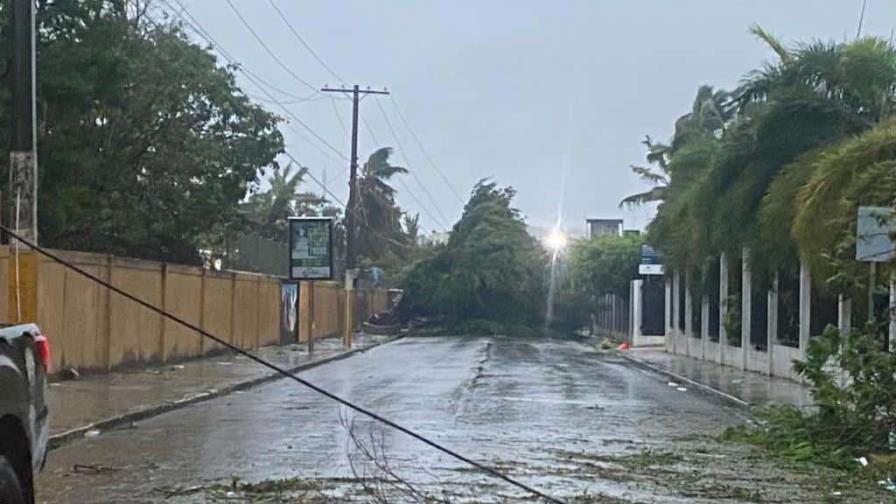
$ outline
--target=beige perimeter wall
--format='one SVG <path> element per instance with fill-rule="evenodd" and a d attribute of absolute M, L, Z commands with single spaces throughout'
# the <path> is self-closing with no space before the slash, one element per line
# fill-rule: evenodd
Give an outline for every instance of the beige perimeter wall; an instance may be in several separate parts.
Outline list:
<path fill-rule="evenodd" d="M 56 371 L 69 368 L 98 371 L 107 371 L 123 365 L 139 363 L 155 363 L 200 356 L 222 348 L 219 344 L 201 337 L 195 332 L 111 291 L 47 258 L 39 257 L 36 266 L 37 322 L 51 343 L 52 368 Z M 280 339 L 280 279 L 240 272 L 215 272 L 200 268 L 113 257 L 109 255 L 63 251 L 52 252 L 84 270 L 227 341 L 246 349 L 278 343 Z M 9 284 L 11 289 L 0 289 L 0 313 L 6 315 L 4 322 L 13 323 L 15 286 L 13 276 L 14 256 L 7 247 L 0 247 L 0 285 Z"/>
<path fill-rule="evenodd" d="M 151 310 L 108 290 L 78 273 L 42 256 L 36 257 L 35 276 L 21 277 L 20 284 L 36 283 L 36 310 L 16 310 L 15 259 L 8 246 L 0 248 L 0 286 L 7 285 L 8 289 L 0 288 L 0 313 L 6 316 L 3 322 L 16 323 L 15 317 L 36 311 L 36 321 L 50 341 L 53 371 L 72 368 L 102 372 L 130 364 L 155 363 L 200 356 L 222 349 L 221 345 Z M 101 254 L 53 250 L 59 257 L 135 296 L 243 349 L 252 349 L 281 342 L 281 279 L 241 272 L 217 272 L 201 268 L 122 258 Z M 299 296 L 299 341 L 306 341 L 310 288 L 314 288 L 314 339 L 341 335 L 345 324 L 345 292 L 338 282 L 302 282 Z M 373 314 L 386 309 L 387 296 L 384 290 L 353 292 L 354 329 Z"/>

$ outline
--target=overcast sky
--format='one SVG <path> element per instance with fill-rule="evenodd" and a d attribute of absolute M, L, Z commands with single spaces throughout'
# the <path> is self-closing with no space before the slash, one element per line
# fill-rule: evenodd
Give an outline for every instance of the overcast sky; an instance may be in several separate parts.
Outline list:
<path fill-rule="evenodd" d="M 755 22 L 790 43 L 815 38 L 840 40 L 855 36 L 862 0 L 651 0 L 460 0 L 450 1 L 422 0 L 274 0 L 301 36 L 346 83 L 381 89 L 386 86 L 435 164 L 465 201 L 475 181 L 487 176 L 518 191 L 517 204 L 532 225 L 552 225 L 561 207 L 566 227 L 581 228 L 585 217 L 626 217 L 626 227 L 643 227 L 650 214 L 646 209 L 624 212 L 616 206 L 622 197 L 645 188 L 626 168 L 643 160 L 645 134 L 664 141 L 671 135 L 674 120 L 689 109 L 693 96 L 701 83 L 732 89 L 746 72 L 773 57 L 747 30 Z M 360 156 L 363 161 L 376 146 L 396 147 L 395 162 L 411 169 L 420 182 L 409 176 L 396 184 L 400 206 L 418 213 L 426 230 L 443 229 L 459 217 L 463 205 L 423 155 L 401 121 L 390 98 L 371 96 L 362 102 L 361 111 L 373 134 L 361 123 Z M 206 30 L 244 66 L 293 96 L 307 97 L 314 93 L 275 62 L 242 24 L 225 0 L 180 0 Z M 261 37 L 296 76 L 315 86 L 340 84 L 298 41 L 267 0 L 231 0 Z M 292 120 L 300 135 L 284 124 L 287 149 L 319 178 L 326 172 L 329 188 L 343 200 L 347 191 L 347 163 Z M 330 144 L 347 156 L 350 142 L 340 122 L 350 127 L 350 102 L 317 96 L 310 101 L 287 104 L 290 110 Z M 868 0 L 863 33 L 889 37 L 896 24 L 896 1 Z M 242 89 L 254 96 L 266 97 L 256 86 L 241 77 Z M 274 91 L 279 101 L 296 101 Z M 394 139 L 383 112 L 399 137 Z M 285 116 L 276 104 L 267 107 Z"/>

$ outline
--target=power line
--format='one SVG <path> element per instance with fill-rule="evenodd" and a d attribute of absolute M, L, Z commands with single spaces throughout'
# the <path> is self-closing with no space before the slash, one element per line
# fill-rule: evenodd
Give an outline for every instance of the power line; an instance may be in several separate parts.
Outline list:
<path fill-rule="evenodd" d="M 297 122 L 317 139 L 344 160 L 350 161 L 350 159 L 324 139 L 320 135 L 288 109 L 285 105 L 262 86 L 255 82 L 255 77 L 243 66 L 205 30 L 198 21 L 179 0 L 172 0 L 180 6 L 180 10 L 175 9 L 167 0 L 162 0 L 167 6 L 214 49 L 220 54 L 249 80 L 255 84 L 270 100 L 281 108 L 285 114 Z M 322 190 L 342 206 L 347 214 L 358 215 L 358 208 L 349 209 L 347 204 L 339 198 L 322 182 L 309 172 L 309 177 L 320 186 Z M 329 157 L 329 154 L 296 130 L 291 124 L 287 123 L 288 127 L 307 142 Z M 425 208 L 413 192 L 399 179 L 409 194 L 434 221 L 439 222 Z M 305 166 L 288 151 L 284 151 L 284 155 L 301 167 Z M 148 15 L 146 17 L 155 25 L 160 28 L 162 27 Z M 381 92 L 365 91 L 369 93 L 386 94 Z M 448 228 L 444 223 L 438 223 L 444 227 Z"/>
<path fill-rule="evenodd" d="M 412 430 L 337 395 L 281 367 L 236 346 L 222 338 L 216 336 L 193 324 L 146 301 L 84 270 L 26 239 L 1 223 L 0 229 L 24 245 L 64 267 L 77 273 L 99 285 L 192 331 L 223 346 L 240 355 L 304 386 L 354 411 L 399 431 L 432 447 L 489 475 L 503 480 L 533 495 L 550 502 L 564 504 L 558 499 L 550 496 L 513 478 L 448 448 Z"/>
<path fill-rule="evenodd" d="M 186 20 L 183 16 L 179 16 L 183 20 L 198 34 L 204 38 L 215 49 L 233 64 L 233 60 L 226 51 L 222 48 L 208 35 L 204 35 L 194 26 Z M 345 203 L 337 196 L 322 182 L 308 170 L 309 177 L 320 186 L 324 193 L 328 195 L 336 202 L 345 208 Z M 290 123 L 286 123 L 288 127 L 307 142 L 316 147 L 323 153 L 329 156 L 329 154 L 305 137 L 302 133 L 297 130 Z M 289 152 L 284 150 L 283 154 L 300 167 L 305 167 L 305 165 Z M 274 97 L 267 89 L 260 87 L 261 91 L 268 95 L 272 102 L 279 104 L 283 107 L 282 103 Z M 149 15 L 144 16 L 155 26 L 159 29 L 163 27 Z M 246 69 L 235 65 L 237 69 L 245 72 Z M 245 76 L 251 81 L 253 77 L 244 73 Z M 162 0 L 167 6 L 172 7 L 166 0 Z"/>
<path fill-rule="evenodd" d="M 291 23 L 282 11 L 273 0 L 268 0 L 269 4 L 273 7 L 292 33 L 308 51 L 331 75 L 341 83 L 345 85 L 345 81 L 320 57 L 298 32 Z"/>
<path fill-rule="evenodd" d="M 442 170 L 438 167 L 423 145 L 419 138 L 414 132 L 398 105 L 397 102 L 391 94 L 390 98 L 395 109 L 401 121 L 412 137 L 428 162 L 437 172 L 448 187 L 460 203 L 464 205 L 464 200 L 453 186 Z"/>
<path fill-rule="evenodd" d="M 350 136 L 348 129 L 339 112 L 337 107 L 335 98 L 330 97 L 331 101 L 332 109 L 337 120 L 343 132 L 348 139 Z"/>
<path fill-rule="evenodd" d="M 244 26 L 274 61 L 298 82 L 311 89 L 317 92 L 317 88 L 309 83 L 297 74 L 279 57 L 276 54 L 264 41 L 242 14 L 231 0 L 225 0 L 230 8 L 235 14 Z"/>
<path fill-rule="evenodd" d="M 399 139 L 384 109 L 377 99 L 376 104 L 379 109 L 388 128 L 391 133 L 393 138 L 406 165 L 409 165 L 405 150 L 401 144 Z M 427 196 L 429 200 L 432 204 L 436 211 L 441 217 L 443 221 L 441 225 L 446 228 L 450 227 L 445 224 L 448 220 L 443 213 L 430 192 L 417 176 L 414 170 L 408 169 L 411 175 Z"/>
<path fill-rule="evenodd" d="M 173 0 L 178 4 L 179 8 L 175 8 L 168 0 L 162 0 L 163 3 L 188 26 L 192 29 L 231 64 L 237 66 L 239 71 L 246 75 L 254 78 L 257 82 L 253 82 L 257 87 L 261 88 L 258 83 L 259 82 L 268 88 L 277 92 L 293 100 L 304 101 L 306 98 L 284 90 L 268 81 L 244 66 L 233 63 L 236 59 L 220 45 L 210 33 L 202 27 L 201 23 L 193 16 L 179 0 Z M 145 17 L 149 19 L 157 28 L 161 28 L 160 24 L 154 20 L 146 12 Z"/>
<path fill-rule="evenodd" d="M 315 138 L 332 151 L 343 160 L 349 159 L 338 149 L 331 144 L 278 100 L 268 91 L 254 81 L 254 77 L 227 51 L 215 40 L 187 10 L 179 0 L 174 0 L 181 8 L 180 12 L 170 4 L 168 0 L 162 0 L 167 6 L 202 38 L 214 49 L 218 51 L 226 60 L 238 70 L 242 72 L 246 78 L 256 84 L 262 92 L 268 96 L 272 101 L 279 105 L 286 115 L 298 123 Z M 322 152 L 325 152 L 321 147 L 310 141 L 302 135 L 299 135 L 310 144 Z M 145 16 L 157 26 L 159 26 L 149 15 Z M 192 22 L 185 17 L 184 13 L 194 21 Z"/>
<path fill-rule="evenodd" d="M 324 99 L 328 97 L 317 96 L 313 98 L 300 98 L 289 100 L 283 100 L 278 103 L 288 105 L 298 105 L 316 102 Z M 251 94 L 246 94 L 251 98 L 258 101 L 265 102 L 271 104 L 277 104 L 277 102 L 271 100 L 265 97 L 257 95 Z"/>
<path fill-rule="evenodd" d="M 368 133 L 374 141 L 375 145 L 381 145 L 369 123 L 366 119 L 367 118 L 362 118 L 362 121 Z"/>

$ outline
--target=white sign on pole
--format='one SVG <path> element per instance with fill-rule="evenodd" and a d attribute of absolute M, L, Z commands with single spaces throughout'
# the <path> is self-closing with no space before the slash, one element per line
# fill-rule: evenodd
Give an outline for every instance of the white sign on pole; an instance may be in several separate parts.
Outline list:
<path fill-rule="evenodd" d="M 638 272 L 641 275 L 664 275 L 664 269 L 662 264 L 640 264 Z"/>
<path fill-rule="evenodd" d="M 896 227 L 893 218 L 893 209 L 885 207 L 872 207 L 864 206 L 858 208 L 857 225 L 856 260 L 866 262 L 889 262 L 896 257 L 896 249 L 891 237 L 896 231 Z"/>

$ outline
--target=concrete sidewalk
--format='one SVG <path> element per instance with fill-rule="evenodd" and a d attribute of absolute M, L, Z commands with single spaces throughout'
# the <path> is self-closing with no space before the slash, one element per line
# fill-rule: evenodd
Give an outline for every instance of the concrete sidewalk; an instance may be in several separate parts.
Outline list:
<path fill-rule="evenodd" d="M 88 435 L 91 431 L 111 429 L 195 403 L 254 386 L 278 378 L 278 374 L 245 357 L 228 352 L 218 356 L 201 358 L 185 362 L 89 376 L 76 380 L 51 383 L 48 390 L 48 402 L 50 410 L 50 447 L 54 448 L 72 440 Z M 394 339 L 390 337 L 365 335 L 356 335 L 352 350 L 343 349 L 339 337 L 315 341 L 315 351 L 309 355 L 306 344 L 264 347 L 253 353 L 281 367 L 296 372 L 358 353 Z"/>
<path fill-rule="evenodd" d="M 618 352 L 624 357 L 636 363 L 668 376 L 670 380 L 686 382 L 722 396 L 730 401 L 744 405 L 789 404 L 799 407 L 807 407 L 812 405 L 809 387 L 805 385 L 786 379 L 721 365 L 717 363 L 668 353 L 661 348 L 632 348 L 631 350 Z"/>

